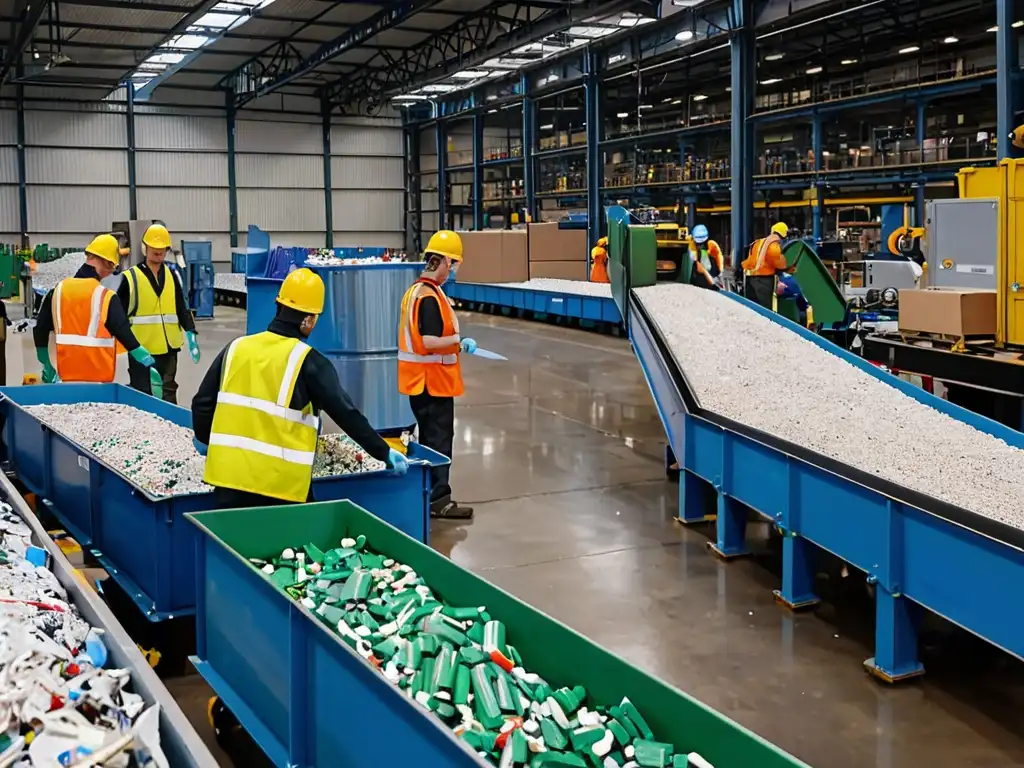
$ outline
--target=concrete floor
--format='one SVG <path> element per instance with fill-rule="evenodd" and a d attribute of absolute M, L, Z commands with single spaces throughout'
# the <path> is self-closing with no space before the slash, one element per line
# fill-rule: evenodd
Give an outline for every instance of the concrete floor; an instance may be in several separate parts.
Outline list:
<path fill-rule="evenodd" d="M 724 565 L 704 551 L 710 528 L 685 529 L 675 523 L 678 486 L 666 479 L 663 467 L 664 434 L 638 365 L 626 341 L 580 331 L 468 313 L 462 319 L 464 333 L 511 358 L 506 365 L 469 358 L 464 365 L 467 394 L 458 402 L 453 482 L 456 498 L 477 508 L 472 523 L 436 522 L 431 531 L 435 548 L 644 669 L 681 688 L 812 765 L 833 768 L 911 768 L 968 765 L 977 768 L 1023 766 L 1024 664 L 944 626 L 929 634 L 924 652 L 929 674 L 921 681 L 889 689 L 865 675 L 860 663 L 872 653 L 872 603 L 856 578 L 823 580 L 820 591 L 831 599 L 811 614 L 793 615 L 775 606 L 771 590 L 778 587 L 778 564 L 761 526 L 750 526 L 756 556 Z M 245 327 L 242 312 L 218 308 L 216 320 L 199 324 L 206 360 Z M 169 685 L 204 737 L 210 739 L 205 713 L 208 689 L 192 675 Z M 8 341 L 8 381 L 20 381 L 22 369 L 38 370 L 29 337 L 16 335 Z M 180 402 L 188 404 L 205 367 L 180 361 Z"/>

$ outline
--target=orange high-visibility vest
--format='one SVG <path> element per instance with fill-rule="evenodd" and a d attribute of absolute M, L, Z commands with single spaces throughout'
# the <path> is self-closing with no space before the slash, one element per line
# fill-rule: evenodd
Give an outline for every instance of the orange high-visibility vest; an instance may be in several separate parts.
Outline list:
<path fill-rule="evenodd" d="M 402 300 L 399 329 L 398 374 L 399 393 L 410 395 L 418 395 L 426 391 L 437 397 L 457 397 L 464 393 L 459 356 L 461 349 L 458 343 L 434 350 L 426 350 L 419 328 L 419 310 L 422 299 L 433 295 L 439 304 L 443 322 L 442 337 L 460 334 L 458 320 L 449 300 L 439 286 L 425 279 L 420 279 L 409 288 Z"/>
<path fill-rule="evenodd" d="M 781 252 L 781 238 L 776 235 L 772 234 L 757 241 L 752 245 L 748 257 L 741 265 L 752 276 L 773 276 L 777 271 L 786 269 L 785 257 Z M 774 253 L 771 246 L 775 246 Z"/>
<path fill-rule="evenodd" d="M 57 354 L 56 369 L 61 380 L 67 382 L 114 382 L 116 369 L 117 344 L 106 327 L 109 305 L 116 295 L 92 278 L 67 278 L 59 283 L 53 291 L 52 308 Z"/>
<path fill-rule="evenodd" d="M 597 283 L 610 283 L 608 271 L 608 256 L 607 251 L 604 247 L 596 246 L 591 251 L 591 255 L 592 263 L 589 281 Z"/>

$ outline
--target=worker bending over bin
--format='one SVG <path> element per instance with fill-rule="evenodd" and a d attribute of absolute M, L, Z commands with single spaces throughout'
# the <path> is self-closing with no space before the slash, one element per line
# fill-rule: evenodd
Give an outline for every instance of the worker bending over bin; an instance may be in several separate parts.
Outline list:
<path fill-rule="evenodd" d="M 200 358 L 194 319 L 187 305 L 179 278 L 164 261 L 171 247 L 171 239 L 167 228 L 160 224 L 152 224 L 142 237 L 143 263 L 134 266 L 125 273 L 116 293 L 128 316 L 135 336 L 154 356 L 156 369 L 162 378 L 163 399 L 171 403 L 177 403 L 176 393 L 178 388 L 176 377 L 178 353 L 186 340 L 193 363 L 198 363 Z M 151 394 L 148 370 L 134 359 L 129 359 L 130 384 L 134 389 Z"/>
<path fill-rule="evenodd" d="M 155 357 L 136 339 L 123 307 L 113 292 L 99 282 L 112 275 L 119 262 L 119 246 L 116 238 L 109 234 L 100 234 L 85 249 L 86 261 L 73 277 L 64 279 L 43 298 L 33 334 L 37 357 L 43 367 L 43 383 L 51 383 L 56 381 L 109 383 L 114 381 L 116 370 L 116 357 L 120 346 L 129 353 L 131 359 L 148 371 L 152 395 L 162 397 L 161 375 L 155 370 Z M 48 346 L 50 332 L 55 332 L 57 366 L 54 370 L 49 357 Z"/>
<path fill-rule="evenodd" d="M 741 265 L 745 275 L 744 296 L 767 309 L 772 309 L 776 283 L 776 273 L 785 270 L 787 266 L 782 250 L 782 243 L 788 235 L 788 226 L 781 221 L 772 226 L 769 236 L 753 242 L 748 255 Z"/>
<path fill-rule="evenodd" d="M 266 331 L 233 340 L 214 360 L 192 401 L 192 416 L 196 449 L 207 457 L 203 480 L 214 487 L 215 500 L 220 508 L 250 507 L 312 501 L 311 486 L 313 465 L 321 423 L 319 413 L 324 412 L 370 455 L 401 475 L 409 469 L 406 456 L 390 448 L 351 401 L 329 361 L 306 343 L 324 307 L 325 289 L 322 279 L 306 267 L 291 272 L 283 282 L 278 295 L 276 316 Z"/>
<path fill-rule="evenodd" d="M 449 230 L 441 230 L 432 235 L 425 250 L 426 267 L 419 278 L 403 295 L 398 333 L 398 373 L 400 393 L 409 396 L 410 404 L 418 425 L 420 443 L 451 458 L 454 438 L 454 399 L 464 393 L 459 353 L 476 351 L 476 342 L 470 338 L 461 339 L 458 319 L 452 306 L 441 287 L 463 261 L 463 244 L 458 234 Z M 472 518 L 473 509 L 453 501 L 450 480 L 450 465 L 432 468 L 431 516 L 436 518 L 466 520 Z"/>
<path fill-rule="evenodd" d="M 607 250 L 608 242 L 608 237 L 602 237 L 597 241 L 597 245 L 591 250 L 591 256 L 592 262 L 589 280 L 596 283 L 610 283 L 608 271 L 608 254 Z"/>
<path fill-rule="evenodd" d="M 705 225 L 698 225 L 694 227 L 689 245 L 689 252 L 694 268 L 691 275 L 691 283 L 696 286 L 715 290 L 720 289 L 724 265 L 723 255 L 720 247 L 716 241 L 710 239 L 708 230 Z"/>

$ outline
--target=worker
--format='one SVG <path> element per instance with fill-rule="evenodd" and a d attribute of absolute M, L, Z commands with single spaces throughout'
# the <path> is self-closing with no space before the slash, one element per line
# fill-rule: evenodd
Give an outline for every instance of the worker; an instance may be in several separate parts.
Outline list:
<path fill-rule="evenodd" d="M 152 224 L 141 238 L 144 261 L 128 270 L 123 276 L 117 295 L 128 316 L 135 336 L 154 356 L 156 369 L 162 377 L 163 400 L 175 404 L 178 386 L 176 379 L 178 352 L 186 341 L 192 361 L 198 364 L 200 356 L 194 319 L 186 303 L 183 289 L 177 274 L 164 263 L 171 246 L 171 237 L 166 227 L 160 224 Z M 129 378 L 132 388 L 150 394 L 149 373 L 140 363 L 129 359 Z"/>
<path fill-rule="evenodd" d="M 794 301 L 795 306 L 797 313 L 797 320 L 801 325 L 808 326 L 808 310 L 809 306 L 799 287 L 794 276 L 786 273 L 778 274 L 778 280 L 775 291 L 776 295 L 779 300 L 785 300 L 790 299 Z"/>
<path fill-rule="evenodd" d="M 120 259 L 117 239 L 109 234 L 100 234 L 85 249 L 86 260 L 73 277 L 64 279 L 43 298 L 33 335 L 37 357 L 43 367 L 43 383 L 50 383 L 61 380 L 71 382 L 114 382 L 116 370 L 116 357 L 120 347 L 127 351 L 131 359 L 149 370 L 150 386 L 153 394 L 159 398 L 162 394 L 161 376 L 156 370 L 154 356 L 136 339 L 121 303 L 116 300 L 115 293 L 101 285 L 100 281 L 112 275 Z M 55 332 L 57 359 L 56 371 L 52 366 L 48 350 L 50 332 Z"/>
<path fill-rule="evenodd" d="M 724 261 L 721 249 L 717 242 L 710 239 L 707 227 L 702 224 L 694 227 L 689 244 L 690 257 L 694 267 L 691 277 L 692 284 L 702 287 L 717 290 L 721 287 L 721 283 L 724 266 Z"/>
<path fill-rule="evenodd" d="M 477 346 L 473 338 L 461 338 L 458 319 L 450 302 L 441 287 L 457 270 L 463 259 L 463 246 L 460 236 L 451 230 L 440 230 L 432 235 L 425 250 L 426 267 L 419 278 L 403 296 L 398 334 L 398 376 L 400 393 L 407 395 L 419 429 L 419 442 L 451 459 L 454 439 L 454 399 L 464 393 L 460 364 L 460 352 L 472 353 Z M 450 465 L 432 468 L 431 517 L 444 519 L 467 520 L 472 518 L 473 508 L 453 502 L 450 482 Z"/>
<path fill-rule="evenodd" d="M 222 508 L 275 505 L 283 502 L 298 503 L 312 500 L 312 471 L 321 422 L 321 410 L 371 456 L 401 475 L 409 469 L 406 456 L 390 448 L 386 441 L 375 431 L 341 386 L 335 369 L 325 357 L 306 342 L 324 308 L 325 288 L 321 277 L 307 267 L 291 271 L 282 284 L 276 299 L 276 314 L 266 331 L 238 338 L 227 345 L 214 360 L 191 403 L 196 451 L 207 456 L 204 481 L 214 487 L 215 501 Z"/>
<path fill-rule="evenodd" d="M 608 237 L 602 237 L 597 241 L 597 245 L 591 250 L 591 255 L 592 263 L 589 280 L 596 283 L 610 283 L 608 271 L 608 255 L 607 251 Z"/>
<path fill-rule="evenodd" d="M 766 308 L 771 310 L 776 281 L 776 273 L 786 269 L 786 260 L 781 247 L 782 243 L 788 235 L 788 226 L 781 221 L 772 226 L 770 233 L 767 237 L 755 241 L 751 247 L 748 256 L 741 264 L 746 276 L 744 293 L 745 297 Z"/>

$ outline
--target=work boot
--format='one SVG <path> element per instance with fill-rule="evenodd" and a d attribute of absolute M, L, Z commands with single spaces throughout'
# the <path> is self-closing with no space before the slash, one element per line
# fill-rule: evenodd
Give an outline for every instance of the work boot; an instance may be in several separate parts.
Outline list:
<path fill-rule="evenodd" d="M 431 518 L 437 519 L 460 520 L 470 520 L 473 516 L 473 507 L 460 505 L 449 497 L 431 503 L 430 514 Z"/>

